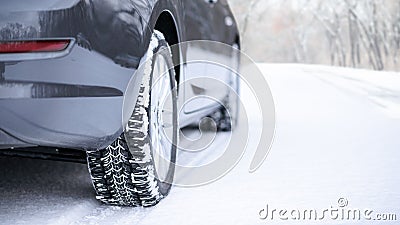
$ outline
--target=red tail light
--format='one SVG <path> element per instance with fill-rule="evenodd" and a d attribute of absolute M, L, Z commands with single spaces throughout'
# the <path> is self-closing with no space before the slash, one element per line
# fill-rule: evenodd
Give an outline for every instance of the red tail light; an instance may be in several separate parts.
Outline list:
<path fill-rule="evenodd" d="M 66 49 L 70 43 L 70 41 L 68 40 L 39 40 L 35 41 L 16 41 L 4 42 L 0 42 L 0 54 L 3 53 L 29 53 L 50 52 L 55 52 L 62 51 Z"/>

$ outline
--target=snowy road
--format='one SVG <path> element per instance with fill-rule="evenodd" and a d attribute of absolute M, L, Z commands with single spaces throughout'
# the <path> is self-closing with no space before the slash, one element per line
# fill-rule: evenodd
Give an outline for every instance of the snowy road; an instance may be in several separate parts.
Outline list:
<path fill-rule="evenodd" d="M 124 208 L 103 206 L 94 199 L 94 195 L 85 165 L 14 158 L 0 158 L 0 224 L 8 224 L 199 224 L 365 224 L 369 222 L 373 224 L 395 224 L 399 222 L 372 221 L 347 221 L 326 219 L 321 221 L 281 221 L 276 213 L 274 220 L 260 220 L 259 212 L 268 205 L 270 209 L 314 209 L 322 211 L 327 208 L 338 207 L 338 198 L 348 199 L 348 208 L 373 210 L 372 218 L 378 213 L 395 213 L 400 221 L 400 74 L 335 68 L 319 66 L 289 65 L 272 65 L 260 64 L 271 87 L 276 104 L 277 126 L 275 141 L 267 159 L 261 168 L 254 174 L 247 173 L 253 155 L 257 137 L 250 135 L 249 149 L 237 167 L 230 173 L 215 183 L 197 188 L 173 188 L 169 197 L 153 208 Z M 208 155 L 218 154 L 219 146 L 227 139 L 226 134 L 219 134 L 213 145 L 207 149 Z M 257 130 L 257 119 L 250 119 L 252 131 Z M 254 112 L 256 107 L 249 106 L 248 113 Z"/>

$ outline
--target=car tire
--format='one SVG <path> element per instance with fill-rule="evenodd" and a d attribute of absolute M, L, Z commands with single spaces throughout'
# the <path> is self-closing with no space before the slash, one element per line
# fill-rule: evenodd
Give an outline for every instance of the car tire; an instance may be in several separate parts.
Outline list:
<path fill-rule="evenodd" d="M 239 118 L 240 98 L 239 100 L 240 88 L 240 77 L 234 72 L 232 72 L 230 78 L 230 87 L 221 107 L 220 107 L 215 111 L 207 116 L 213 120 L 204 120 L 205 122 L 200 126 L 206 130 L 213 130 L 214 125 L 218 131 L 227 132 L 232 131 L 236 128 Z M 239 71 L 240 63 L 240 57 L 238 53 L 233 53 L 232 62 L 232 66 L 236 67 L 234 71 Z M 239 49 L 239 44 L 234 44 L 233 48 Z"/>
<path fill-rule="evenodd" d="M 238 121 L 239 105 L 237 97 L 235 96 L 237 92 L 235 93 L 231 93 L 227 96 L 225 102 L 224 100 L 224 105 L 219 108 L 207 117 L 212 119 L 210 120 L 203 120 L 205 124 L 201 124 L 201 127 L 206 130 L 214 130 L 214 125 L 216 129 L 216 130 L 222 132 L 228 132 L 232 131 L 236 128 Z"/>
<path fill-rule="evenodd" d="M 177 97 L 175 75 L 170 47 L 162 34 L 155 30 L 147 54 L 152 56 L 148 63 L 152 70 L 144 70 L 139 96 L 132 115 L 123 134 L 108 147 L 99 151 L 88 151 L 87 156 L 88 166 L 96 193 L 96 198 L 102 202 L 107 204 L 123 206 L 141 206 L 145 207 L 154 206 L 169 193 L 174 176 L 178 135 L 177 110 L 176 101 Z M 163 89 L 163 93 L 169 91 L 167 98 L 172 108 L 168 113 L 169 129 L 169 134 L 168 138 L 164 132 L 165 126 L 159 120 L 164 112 L 164 109 L 157 108 L 159 103 L 156 90 L 157 85 L 155 75 L 160 63 L 164 68 L 167 75 L 158 77 L 165 85 L 159 85 L 161 88 L 167 86 L 168 90 Z M 156 158 L 160 156 L 160 151 L 167 152 L 167 156 L 164 165 L 164 170 L 159 169 Z M 162 180 L 160 173 L 165 173 Z"/>

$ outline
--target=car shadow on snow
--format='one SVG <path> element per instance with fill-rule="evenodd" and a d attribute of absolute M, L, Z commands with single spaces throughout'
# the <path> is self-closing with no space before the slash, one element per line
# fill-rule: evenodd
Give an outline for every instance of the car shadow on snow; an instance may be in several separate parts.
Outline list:
<path fill-rule="evenodd" d="M 4 203 L 8 201 L 9 205 L 23 200 L 28 205 L 30 200 L 35 201 L 39 199 L 43 200 L 48 199 L 70 198 L 79 199 L 95 198 L 95 194 L 93 190 L 89 174 L 87 170 L 87 166 L 83 164 L 50 161 L 11 157 L 0 157 L 0 202 Z"/>

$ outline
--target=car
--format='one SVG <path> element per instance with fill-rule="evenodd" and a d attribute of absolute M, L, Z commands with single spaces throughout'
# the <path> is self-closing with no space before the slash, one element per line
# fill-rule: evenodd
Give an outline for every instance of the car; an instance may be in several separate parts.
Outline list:
<path fill-rule="evenodd" d="M 237 120 L 237 102 L 228 88 L 221 89 L 213 82 L 205 82 L 202 77 L 214 78 L 208 70 L 213 67 L 207 62 L 191 63 L 187 60 L 199 51 L 208 56 L 219 55 L 231 62 L 230 67 L 239 67 L 240 58 L 230 53 L 222 53 L 211 43 L 218 43 L 240 50 L 240 36 L 233 14 L 226 0 L 62 0 L 24 1 L 2 0 L 0 10 L 0 155 L 87 163 L 97 199 L 106 204 L 125 206 L 154 206 L 169 193 L 173 182 L 180 129 L 197 123 L 208 115 L 214 117 L 217 130 L 226 131 L 232 130 Z M 235 92 L 239 92 L 239 80 L 231 70 L 225 70 L 227 82 Z M 196 97 L 212 91 L 219 93 L 217 101 L 209 101 Z M 164 164 L 158 158 L 158 154 L 167 159 Z M 228 107 L 222 106 L 221 102 L 226 103 Z"/>

